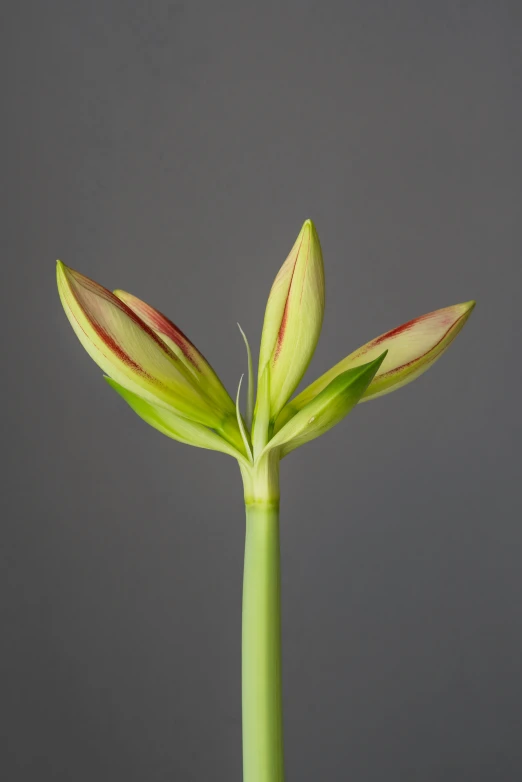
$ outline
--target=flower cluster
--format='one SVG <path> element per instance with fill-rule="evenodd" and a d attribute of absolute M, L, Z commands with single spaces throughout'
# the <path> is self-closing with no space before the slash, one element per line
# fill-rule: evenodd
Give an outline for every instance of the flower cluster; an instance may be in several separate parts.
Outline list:
<path fill-rule="evenodd" d="M 252 359 L 248 342 L 249 380 L 247 412 L 243 418 L 239 409 L 239 388 L 235 403 L 206 359 L 178 327 L 154 308 L 120 289 L 112 292 L 58 261 L 57 268 L 58 291 L 66 314 L 83 347 L 104 372 L 108 383 L 144 421 L 168 436 L 183 443 L 227 453 L 237 458 L 243 468 L 256 464 L 268 450 L 281 457 L 333 427 L 359 402 L 375 398 L 409 383 L 433 365 L 463 327 L 474 306 L 474 301 L 447 307 L 408 321 L 355 350 L 292 399 L 314 353 L 320 335 L 325 305 L 324 267 L 319 239 L 312 221 L 307 220 L 275 279 L 267 303 L 261 341 L 258 370 L 257 399 L 254 407 Z"/>

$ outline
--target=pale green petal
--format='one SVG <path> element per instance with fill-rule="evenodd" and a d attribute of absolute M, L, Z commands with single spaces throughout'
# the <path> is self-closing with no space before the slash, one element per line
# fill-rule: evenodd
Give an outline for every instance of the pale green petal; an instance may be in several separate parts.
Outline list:
<path fill-rule="evenodd" d="M 288 257 L 276 277 L 271 290 L 266 308 L 261 342 L 258 377 L 260 378 L 266 367 L 270 367 L 270 380 L 271 420 L 274 420 L 301 380 L 312 357 L 320 335 L 325 305 L 323 260 L 318 236 L 312 221 L 307 219 Z"/>

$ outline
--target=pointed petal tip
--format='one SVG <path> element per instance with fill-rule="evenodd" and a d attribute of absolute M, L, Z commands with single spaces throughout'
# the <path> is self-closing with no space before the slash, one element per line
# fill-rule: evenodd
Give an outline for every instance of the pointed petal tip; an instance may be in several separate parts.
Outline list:
<path fill-rule="evenodd" d="M 465 313 L 469 315 L 472 312 L 476 305 L 476 301 L 474 300 L 470 300 L 470 301 L 460 304 L 460 306 L 465 312 Z"/>
<path fill-rule="evenodd" d="M 309 237 L 315 241 L 318 241 L 318 233 L 315 224 L 312 219 L 308 218 L 303 224 L 301 231 L 302 234 L 306 232 Z"/>
<path fill-rule="evenodd" d="M 57 259 L 56 262 L 56 273 L 58 281 L 61 277 L 65 277 L 68 270 L 68 268 L 62 261 Z"/>
<path fill-rule="evenodd" d="M 75 270 L 70 267 L 61 261 L 62 260 L 56 260 L 57 268 L 61 269 L 64 273 L 75 273 Z"/>
<path fill-rule="evenodd" d="M 455 317 L 454 320 L 454 326 L 462 328 L 470 316 L 476 305 L 476 300 L 469 300 L 471 301 L 463 302 L 440 311 L 442 314 L 445 310 L 449 314 L 453 313 Z"/>
<path fill-rule="evenodd" d="M 56 279 L 59 293 L 62 295 L 61 291 L 62 292 L 71 285 L 72 273 L 73 270 L 61 261 L 57 259 L 56 264 Z"/>
<path fill-rule="evenodd" d="M 58 259 L 56 265 L 57 275 L 57 279 L 66 282 L 69 286 L 80 284 L 94 285 L 97 288 L 102 289 L 102 287 L 97 283 L 76 270 L 68 266 Z"/>

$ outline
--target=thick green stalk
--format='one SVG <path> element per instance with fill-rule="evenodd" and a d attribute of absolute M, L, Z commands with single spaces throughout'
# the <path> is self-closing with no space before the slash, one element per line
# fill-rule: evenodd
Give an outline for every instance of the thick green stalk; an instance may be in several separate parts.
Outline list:
<path fill-rule="evenodd" d="M 243 782 L 284 782 L 281 658 L 281 604 L 280 581 L 279 506 L 279 500 L 246 502 L 246 533 L 243 596 L 242 661 L 243 749 Z"/>

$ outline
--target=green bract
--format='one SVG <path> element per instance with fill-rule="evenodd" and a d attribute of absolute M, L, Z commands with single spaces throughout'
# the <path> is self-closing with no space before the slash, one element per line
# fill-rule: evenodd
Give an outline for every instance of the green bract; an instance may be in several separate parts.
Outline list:
<path fill-rule="evenodd" d="M 279 448 L 281 456 L 285 456 L 293 450 L 326 432 L 343 419 L 358 402 L 376 374 L 386 355 L 385 350 L 378 358 L 370 362 L 348 370 L 338 375 L 320 392 L 307 404 L 302 407 L 272 438 L 266 446 L 264 451 Z"/>
<path fill-rule="evenodd" d="M 159 405 L 153 404 L 125 388 L 111 378 L 104 376 L 107 382 L 128 404 L 139 417 L 151 426 L 167 436 L 180 442 L 206 449 L 222 452 L 235 457 L 243 464 L 247 463 L 244 457 L 226 440 L 213 430 L 196 422 L 178 415 L 171 410 Z"/>

